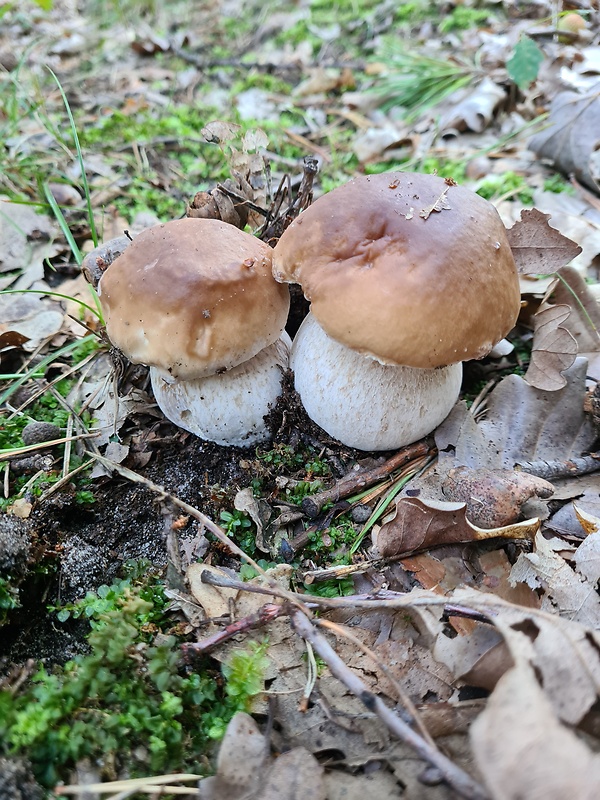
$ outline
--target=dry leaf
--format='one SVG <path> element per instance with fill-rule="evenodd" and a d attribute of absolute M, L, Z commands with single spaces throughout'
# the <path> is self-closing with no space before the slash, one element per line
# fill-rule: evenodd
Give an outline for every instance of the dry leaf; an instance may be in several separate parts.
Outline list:
<path fill-rule="evenodd" d="M 578 357 L 572 367 L 566 371 L 567 385 L 557 392 L 545 392 L 531 387 L 518 375 L 510 375 L 503 379 L 489 396 L 486 417 L 478 424 L 463 404 L 458 404 L 435 434 L 436 444 L 440 453 L 440 465 L 449 469 L 457 465 L 465 465 L 474 468 L 510 468 L 521 461 L 566 460 L 590 449 L 597 436 L 583 409 L 587 361 Z"/>
<path fill-rule="evenodd" d="M 229 723 L 220 746 L 217 762 L 217 772 L 215 776 L 202 779 L 198 785 L 198 796 L 204 800 L 250 800 L 258 786 L 268 758 L 267 742 L 252 717 L 243 712 L 237 712 Z"/>
<path fill-rule="evenodd" d="M 589 363 L 588 376 L 597 380 L 600 376 L 600 365 L 594 364 L 598 359 L 600 352 L 600 310 L 596 298 L 580 273 L 572 267 L 564 267 L 558 271 L 558 277 L 551 290 L 550 295 L 551 302 L 556 305 L 565 304 L 570 307 L 571 313 L 560 325 L 576 339 L 579 355 L 586 357 Z"/>
<path fill-rule="evenodd" d="M 466 503 L 447 503 L 402 496 L 396 503 L 396 508 L 393 518 L 382 525 L 377 535 L 376 547 L 381 557 L 387 558 L 410 554 L 416 551 L 442 545 L 480 540 L 498 537 L 517 539 L 533 539 L 539 528 L 539 520 L 534 519 L 508 526 L 485 530 L 473 525 L 466 517 Z"/>
<path fill-rule="evenodd" d="M 278 757 L 269 770 L 264 785 L 260 789 L 259 800 L 326 800 L 326 796 L 323 775 L 323 769 L 315 757 L 302 747 L 296 747 Z"/>
<path fill-rule="evenodd" d="M 566 727 L 559 722 L 551 705 L 537 681 L 532 666 L 522 664 L 506 672 L 494 690 L 485 709 L 470 728 L 471 743 L 477 766 L 494 800 L 522 800 L 526 798 L 539 798 L 545 800 L 564 800 L 571 797 L 580 800 L 596 800 L 600 783 L 600 757 L 595 754 Z"/>
<path fill-rule="evenodd" d="M 579 245 L 564 236 L 547 222 L 551 217 L 535 208 L 530 210 L 522 210 L 520 219 L 507 232 L 509 243 L 514 256 L 519 274 L 548 274 L 553 273 L 567 264 L 581 252 Z"/>
<path fill-rule="evenodd" d="M 264 528 L 268 523 L 272 515 L 272 510 L 267 501 L 262 498 L 255 498 L 252 488 L 248 488 L 238 491 L 234 499 L 234 509 L 247 513 L 255 524 L 257 529 L 256 536 L 256 545 L 262 552 L 269 553 L 269 546 L 264 540 Z"/>
<path fill-rule="evenodd" d="M 64 318 L 64 313 L 60 305 L 55 301 L 40 294 L 8 294 L 0 296 L 0 334 L 20 335 L 26 339 L 22 345 L 24 350 L 31 352 L 37 349 L 41 343 L 49 339 L 61 330 Z"/>
<path fill-rule="evenodd" d="M 202 581 L 202 573 L 206 571 L 220 578 L 228 578 L 232 576 L 224 570 L 217 567 L 201 563 L 191 563 L 188 568 L 186 576 L 190 586 L 191 593 L 204 610 L 208 618 L 217 618 L 229 614 L 231 609 L 230 603 L 236 600 L 239 590 L 211 585 Z"/>
<path fill-rule="evenodd" d="M 593 164 L 593 157 L 600 146 L 600 93 L 596 88 L 584 95 L 569 91 L 559 93 L 553 100 L 550 107 L 549 123 L 543 131 L 535 135 L 528 144 L 529 149 L 535 152 L 540 158 L 552 160 L 556 168 L 568 176 L 574 175 L 579 181 L 596 192 L 600 188 Z"/>
<path fill-rule="evenodd" d="M 554 493 L 554 487 L 547 481 L 524 472 L 512 470 L 490 470 L 483 468 L 475 470 L 463 466 L 451 469 L 442 485 L 442 493 L 450 501 L 466 503 L 466 514 L 472 523 L 483 528 L 496 528 L 516 522 L 521 513 L 521 506 L 533 496 L 548 498 Z"/>
<path fill-rule="evenodd" d="M 582 623 L 592 628 L 600 628 L 600 598 L 596 591 L 596 581 L 590 582 L 576 571 L 555 551 L 564 548 L 564 542 L 556 537 L 547 541 L 542 534 L 537 534 L 535 540 L 533 552 L 520 554 L 511 572 L 510 581 L 514 585 L 520 582 L 525 583 L 535 590 L 543 589 L 542 610 L 560 614 L 564 618 Z"/>
<path fill-rule="evenodd" d="M 560 305 L 546 306 L 533 316 L 534 326 L 534 336 L 530 364 L 524 379 L 532 387 L 546 391 L 556 391 L 563 388 L 566 384 L 566 380 L 562 373 L 573 364 L 577 355 L 578 347 L 576 339 L 562 324 L 572 314 L 570 305 Z"/>
<path fill-rule="evenodd" d="M 567 724 L 578 724 L 597 700 L 600 683 L 600 635 L 598 631 L 572 620 L 541 610 L 516 606 L 490 593 L 486 594 L 470 589 L 465 590 L 457 589 L 452 598 L 453 602 L 465 607 L 472 608 L 488 616 L 489 620 L 502 635 L 511 653 L 514 663 L 529 662 L 539 676 L 545 692 L 557 716 Z"/>
<path fill-rule="evenodd" d="M 442 116 L 439 122 L 439 127 L 441 131 L 451 128 L 462 131 L 467 130 L 482 132 L 489 124 L 497 107 L 506 99 L 506 91 L 487 76 L 474 89 L 470 90 L 461 99 L 449 97 L 450 110 Z"/>
<path fill-rule="evenodd" d="M 30 206 L 10 202 L 6 197 L 0 197 L 0 272 L 13 271 L 18 270 L 29 275 L 28 285 L 18 285 L 22 289 L 28 289 L 34 281 L 44 277 L 43 259 L 55 257 L 61 248 L 52 243 L 57 233 L 57 227 L 46 214 L 40 214 Z"/>

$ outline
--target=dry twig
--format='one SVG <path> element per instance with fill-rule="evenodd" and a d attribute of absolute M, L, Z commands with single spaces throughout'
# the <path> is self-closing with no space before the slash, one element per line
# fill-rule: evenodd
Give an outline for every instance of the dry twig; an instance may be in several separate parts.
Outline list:
<path fill-rule="evenodd" d="M 377 696 L 373 694 L 354 672 L 350 670 L 323 636 L 303 613 L 296 611 L 292 615 L 292 622 L 296 632 L 312 645 L 315 651 L 327 664 L 333 675 L 339 680 L 357 697 L 362 701 L 368 710 L 376 714 L 391 732 L 399 739 L 412 747 L 419 756 L 438 770 L 443 778 L 460 796 L 469 800 L 489 800 L 489 795 L 483 787 L 438 750 L 432 747 Z"/>
<path fill-rule="evenodd" d="M 407 446 L 382 464 L 372 469 L 346 475 L 332 487 L 316 494 L 305 497 L 302 503 L 302 508 L 308 517 L 315 518 L 319 515 L 323 506 L 328 502 L 336 502 L 370 486 L 387 477 L 393 472 L 417 458 L 432 455 L 436 452 L 434 448 L 424 440 Z"/>

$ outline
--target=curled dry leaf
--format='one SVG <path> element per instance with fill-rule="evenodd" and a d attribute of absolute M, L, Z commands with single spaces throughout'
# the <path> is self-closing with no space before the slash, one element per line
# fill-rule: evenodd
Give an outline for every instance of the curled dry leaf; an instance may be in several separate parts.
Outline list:
<path fill-rule="evenodd" d="M 547 481 L 524 472 L 509 470 L 470 469 L 464 465 L 450 470 L 441 487 L 444 495 L 449 501 L 466 503 L 466 514 L 470 522 L 482 528 L 490 529 L 508 525 L 516 522 L 521 513 L 521 506 L 533 496 L 548 498 L 554 493 L 554 487 Z"/>
<path fill-rule="evenodd" d="M 558 718 L 568 724 L 578 725 L 597 700 L 600 683 L 600 636 L 598 630 L 541 609 L 525 608 L 506 601 L 490 593 L 486 594 L 472 589 L 457 589 L 452 597 L 452 602 L 464 607 L 471 608 L 483 613 L 502 635 L 510 651 L 514 663 L 528 662 L 533 667 Z"/>
<path fill-rule="evenodd" d="M 376 537 L 376 547 L 381 557 L 388 558 L 411 554 L 417 551 L 443 545 L 469 542 L 497 537 L 513 539 L 533 539 L 539 528 L 540 523 L 538 519 L 533 519 L 507 526 L 488 529 L 479 528 L 466 518 L 466 503 L 454 503 L 403 497 L 397 501 L 394 516 L 382 525 Z"/>
<path fill-rule="evenodd" d="M 190 586 L 191 593 L 204 610 L 207 618 L 216 618 L 229 614 L 231 610 L 231 603 L 235 601 L 238 595 L 238 590 L 225 587 L 214 586 L 202 581 L 202 573 L 208 571 L 217 577 L 226 578 L 231 577 L 227 572 L 217 567 L 201 563 L 191 563 L 188 568 L 186 576 Z"/>
<path fill-rule="evenodd" d="M 264 530 L 268 523 L 272 515 L 272 510 L 269 504 L 262 498 L 256 498 L 251 488 L 247 488 L 238 491 L 234 499 L 234 506 L 236 510 L 247 513 L 255 524 L 257 529 L 256 536 L 256 546 L 263 552 L 269 552 L 269 547 L 264 538 Z"/>
<path fill-rule="evenodd" d="M 241 229 L 245 227 L 248 221 L 248 206 L 246 201 L 252 202 L 255 198 L 252 188 L 246 179 L 240 175 L 234 179 L 226 179 L 221 186 L 215 187 L 208 192 L 203 191 L 196 193 L 192 201 L 187 207 L 186 216 L 192 218 L 202 218 L 220 220 Z"/>
<path fill-rule="evenodd" d="M 594 158 L 600 146 L 600 93 L 597 88 L 583 95 L 570 91 L 560 92 L 551 103 L 548 127 L 533 137 L 527 146 L 540 157 L 551 160 L 557 169 L 569 176 L 573 175 L 582 183 L 598 193 L 600 188 Z"/>
<path fill-rule="evenodd" d="M 573 260 L 582 251 L 580 246 L 549 225 L 550 216 L 535 208 L 528 210 L 522 210 L 520 219 L 507 231 L 509 243 L 514 256 L 519 274 L 552 274 Z"/>
<path fill-rule="evenodd" d="M 546 391 L 556 391 L 563 388 L 566 384 L 566 380 L 562 373 L 573 364 L 577 355 L 578 347 L 575 337 L 561 324 L 570 316 L 571 306 L 561 304 L 543 308 L 534 315 L 534 336 L 530 364 L 524 379 L 532 387 Z"/>

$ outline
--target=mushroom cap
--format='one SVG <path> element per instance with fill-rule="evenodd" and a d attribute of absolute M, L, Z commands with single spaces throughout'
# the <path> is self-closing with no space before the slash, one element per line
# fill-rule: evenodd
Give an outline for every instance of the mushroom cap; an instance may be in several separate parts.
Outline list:
<path fill-rule="evenodd" d="M 287 228 L 273 251 L 273 272 L 278 281 L 299 283 L 312 305 L 310 309 L 329 336 L 339 342 L 382 363 L 427 368 L 443 366 L 484 355 L 514 327 L 520 308 L 520 292 L 516 267 L 503 224 L 495 208 L 473 192 L 436 176 L 396 172 L 356 178 L 318 199 Z"/>
<path fill-rule="evenodd" d="M 98 289 L 109 339 L 134 363 L 142 363 L 165 370 L 177 379 L 195 379 L 227 370 L 251 358 L 278 339 L 285 325 L 289 308 L 289 291 L 273 280 L 271 267 L 272 249 L 257 238 L 221 221 L 185 218 L 159 225 L 140 233 L 102 275 Z"/>

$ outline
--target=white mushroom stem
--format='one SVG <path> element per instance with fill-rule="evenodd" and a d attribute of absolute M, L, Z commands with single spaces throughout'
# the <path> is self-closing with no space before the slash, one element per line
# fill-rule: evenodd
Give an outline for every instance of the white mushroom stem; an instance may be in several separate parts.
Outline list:
<path fill-rule="evenodd" d="M 348 446 L 364 450 L 389 450 L 407 445 L 431 433 L 446 417 L 459 397 L 463 365 L 457 364 L 435 369 L 421 369 L 402 366 L 387 366 L 361 355 L 331 339 L 310 313 L 303 322 L 293 342 L 290 364 L 295 374 L 295 385 L 309 416 L 329 434 Z"/>
<path fill-rule="evenodd" d="M 246 447 L 254 445 L 269 438 L 269 431 L 263 419 L 280 396 L 283 375 L 288 366 L 291 340 L 285 332 L 278 341 L 264 349 L 251 359 L 223 373 L 194 380 L 174 381 L 170 375 L 155 368 L 150 369 L 153 391 L 157 403 L 167 418 L 176 425 L 202 438 L 221 445 Z"/>

